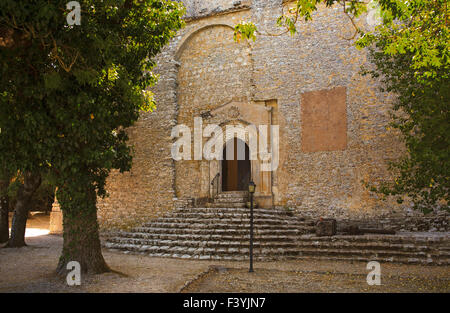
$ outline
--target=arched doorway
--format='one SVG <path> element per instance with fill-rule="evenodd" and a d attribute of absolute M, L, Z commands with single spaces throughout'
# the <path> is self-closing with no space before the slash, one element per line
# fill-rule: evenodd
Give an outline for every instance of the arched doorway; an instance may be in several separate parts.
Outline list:
<path fill-rule="evenodd" d="M 223 150 L 222 171 L 222 191 L 245 191 L 247 190 L 251 175 L 251 168 L 249 148 L 245 142 L 235 137 L 234 139 L 229 141 Z M 233 153 L 227 158 L 227 147 L 232 148 Z M 233 147 L 229 147 L 229 145 L 233 145 Z"/>

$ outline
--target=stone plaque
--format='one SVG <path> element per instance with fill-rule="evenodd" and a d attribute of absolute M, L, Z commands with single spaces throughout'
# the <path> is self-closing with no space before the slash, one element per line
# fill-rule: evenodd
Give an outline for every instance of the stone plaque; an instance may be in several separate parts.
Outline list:
<path fill-rule="evenodd" d="M 302 94 L 301 103 L 302 148 L 302 152 L 332 151 L 339 150 L 345 150 L 347 145 L 347 118 L 346 91 L 346 87 L 337 87 L 330 90 L 325 90 L 309 92 Z"/>

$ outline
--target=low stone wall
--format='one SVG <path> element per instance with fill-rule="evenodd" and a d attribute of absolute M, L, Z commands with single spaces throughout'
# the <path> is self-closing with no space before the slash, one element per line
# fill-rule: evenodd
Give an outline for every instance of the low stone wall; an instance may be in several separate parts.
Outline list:
<path fill-rule="evenodd" d="M 425 214 L 414 211 L 412 212 L 384 214 L 377 216 L 357 217 L 341 218 L 337 217 L 337 222 L 338 232 L 347 227 L 355 224 L 361 228 L 370 228 L 392 230 L 403 232 L 450 232 L 450 213 L 445 211 L 441 211 Z M 297 211 L 296 214 L 309 219 L 319 220 L 321 218 L 327 218 L 333 216 L 320 216 L 317 212 L 311 211 Z"/>
<path fill-rule="evenodd" d="M 450 231 L 450 215 L 443 211 L 442 213 L 432 214 L 424 216 L 418 215 L 405 215 L 401 217 L 389 217 L 377 219 L 357 220 L 353 220 L 351 219 L 339 221 L 338 224 L 341 227 L 357 224 L 364 228 L 376 228 L 407 232 L 446 232 Z"/>

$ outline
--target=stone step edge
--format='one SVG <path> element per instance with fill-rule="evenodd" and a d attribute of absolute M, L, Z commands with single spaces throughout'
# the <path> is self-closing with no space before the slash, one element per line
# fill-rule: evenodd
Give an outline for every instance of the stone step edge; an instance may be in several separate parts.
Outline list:
<path fill-rule="evenodd" d="M 307 235 L 299 235 L 298 240 L 314 241 L 325 242 L 332 242 L 341 240 L 357 242 L 364 241 L 379 241 L 381 240 L 391 242 L 414 243 L 437 243 L 450 244 L 450 239 L 446 237 L 418 237 L 412 236 L 390 235 L 374 235 L 376 234 L 368 235 L 344 235 L 328 236 L 320 237 L 309 234 Z M 226 229 L 216 229 L 218 232 L 231 233 L 234 231 L 239 232 L 245 231 L 241 228 L 228 228 Z M 204 228 L 200 229 L 190 228 L 185 229 L 179 229 L 182 231 L 204 232 L 210 229 Z M 140 227 L 135 229 L 144 229 L 149 228 L 149 230 L 155 231 L 159 230 L 166 231 L 168 230 L 165 228 Z M 110 232 L 107 237 L 118 235 L 125 232 Z M 210 233 L 214 236 L 214 231 Z"/>
<path fill-rule="evenodd" d="M 362 243 L 358 244 L 350 243 L 335 245 L 317 245 L 309 243 L 300 243 L 293 240 L 284 242 L 274 241 L 271 238 L 266 240 L 258 240 L 253 243 L 255 247 L 275 249 L 299 249 L 312 248 L 316 250 L 338 249 L 343 250 L 350 248 L 360 248 L 357 250 L 368 250 L 366 249 L 377 250 L 402 251 L 414 253 L 428 252 L 433 253 L 438 253 L 441 255 L 450 255 L 450 250 L 442 249 L 438 246 L 429 246 L 393 244 L 386 245 L 375 243 L 366 244 Z M 225 248 L 247 248 L 249 244 L 248 240 L 224 242 L 217 240 L 204 241 L 186 240 L 156 239 L 144 238 L 112 238 L 103 242 L 105 245 L 112 244 L 116 245 L 139 246 L 156 246 L 160 247 L 165 246 L 185 248 L 195 247 L 200 248 L 204 247 Z"/>
<path fill-rule="evenodd" d="M 355 250 L 328 250 L 304 249 L 300 250 L 296 249 L 285 249 L 281 250 L 269 249 L 254 249 L 254 256 L 285 256 L 289 255 L 294 256 L 328 256 L 330 257 L 338 255 L 342 256 L 359 257 L 371 259 L 375 259 L 384 256 L 384 258 L 392 258 L 425 259 L 442 259 L 450 262 L 450 258 L 448 255 L 422 254 L 411 253 L 399 251 L 373 251 L 367 250 L 363 251 Z M 195 251 L 200 249 L 188 249 L 157 247 L 158 248 L 148 247 L 140 247 L 132 246 L 122 247 L 115 245 L 113 245 L 105 248 L 116 250 L 127 251 L 146 252 L 154 250 L 159 251 L 164 251 L 167 253 L 174 253 L 188 255 L 207 255 L 206 253 L 217 256 L 228 255 L 244 255 L 248 254 L 248 248 L 223 250 L 219 251 L 217 249 L 205 248 L 200 251 Z M 165 252 L 157 252 L 161 254 Z"/>

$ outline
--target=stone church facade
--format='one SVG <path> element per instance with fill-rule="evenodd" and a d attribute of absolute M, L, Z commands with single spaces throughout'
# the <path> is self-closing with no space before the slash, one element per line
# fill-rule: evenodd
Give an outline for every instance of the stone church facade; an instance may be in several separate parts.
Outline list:
<path fill-rule="evenodd" d="M 244 168 L 257 185 L 255 197 L 259 206 L 266 208 L 289 208 L 307 216 L 364 219 L 397 214 L 406 210 L 390 199 L 384 199 L 367 191 L 363 181 L 375 182 L 388 176 L 386 163 L 399 155 L 403 151 L 398 136 L 388 126 L 392 96 L 380 93 L 376 81 L 360 74 L 360 66 L 366 64 L 366 53 L 356 49 L 349 37 L 353 35 L 352 25 L 339 6 L 331 9 L 322 7 L 313 17 L 313 21 L 299 23 L 297 35 L 259 36 L 255 42 L 235 42 L 233 38 L 233 26 L 242 21 L 253 21 L 260 31 L 277 33 L 276 19 L 289 2 L 280 0 L 182 0 L 187 9 L 186 25 L 159 56 L 157 71 L 160 75 L 159 83 L 154 89 L 158 107 L 156 111 L 143 114 L 135 126 L 129 129 L 130 142 L 134 147 L 134 161 L 132 170 L 126 174 L 112 173 L 108 181 L 108 198 L 99 200 L 99 222 L 103 229 L 125 228 L 142 224 L 152 218 L 163 215 L 182 205 L 201 206 L 213 196 L 216 188 L 219 193 L 242 188 L 236 180 L 244 179 L 240 170 L 235 176 L 230 168 Z M 174 161 L 171 150 L 176 138 L 171 137 L 174 126 L 184 124 L 194 131 L 194 120 L 201 116 L 204 126 L 211 124 L 219 125 L 225 133 L 226 126 L 279 125 L 279 162 L 275 171 L 262 171 L 260 160 L 250 160 L 247 166 L 215 160 L 188 160 Z M 364 17 L 359 21 L 365 23 Z"/>

